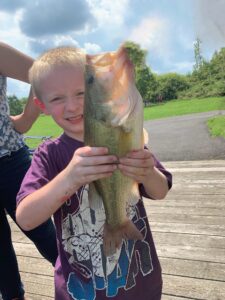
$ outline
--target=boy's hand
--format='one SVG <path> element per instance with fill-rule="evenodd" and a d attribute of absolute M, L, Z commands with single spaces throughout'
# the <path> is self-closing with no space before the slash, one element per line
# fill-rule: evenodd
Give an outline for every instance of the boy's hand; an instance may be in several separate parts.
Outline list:
<path fill-rule="evenodd" d="M 126 176 L 130 177 L 139 183 L 144 183 L 148 177 L 149 175 L 150 177 L 153 172 L 154 168 L 154 159 L 150 151 L 146 149 L 141 149 L 143 150 L 135 150 L 130 152 L 124 157 L 119 159 L 119 163 L 118 167 L 121 172 Z"/>
<path fill-rule="evenodd" d="M 112 175 L 113 171 L 117 169 L 117 164 L 114 163 L 118 161 L 116 156 L 108 155 L 108 149 L 104 147 L 92 147 L 87 146 L 77 149 L 75 152 L 72 159 L 66 169 L 67 180 L 70 180 L 71 187 L 79 187 L 86 184 L 101 178 L 108 177 Z"/>

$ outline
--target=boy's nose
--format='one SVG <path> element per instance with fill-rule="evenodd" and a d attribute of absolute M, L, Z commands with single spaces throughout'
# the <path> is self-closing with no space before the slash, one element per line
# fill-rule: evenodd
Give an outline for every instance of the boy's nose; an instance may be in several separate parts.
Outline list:
<path fill-rule="evenodd" d="M 75 98 L 76 97 L 68 97 L 66 103 L 66 109 L 69 110 L 75 110 L 77 106 L 77 102 Z"/>

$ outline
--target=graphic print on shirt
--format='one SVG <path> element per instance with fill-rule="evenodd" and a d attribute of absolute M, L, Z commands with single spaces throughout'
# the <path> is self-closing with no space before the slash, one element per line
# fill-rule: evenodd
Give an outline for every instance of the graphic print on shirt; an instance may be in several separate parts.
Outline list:
<path fill-rule="evenodd" d="M 106 297 L 115 297 L 121 287 L 127 291 L 137 284 L 135 278 L 140 271 L 144 277 L 152 272 L 153 268 L 149 245 L 145 240 L 139 241 L 124 241 L 121 248 L 112 256 L 106 258 L 103 253 L 103 242 L 102 238 L 105 219 L 105 214 L 103 205 L 99 210 L 94 211 L 89 207 L 88 196 L 88 186 L 86 186 L 79 196 L 79 200 L 80 206 L 76 213 L 65 216 L 62 221 L 62 238 L 64 250 L 68 255 L 68 260 L 74 271 L 70 273 L 67 283 L 67 288 L 69 293 L 73 299 L 80 300 L 84 299 L 91 300 L 96 300 L 96 290 L 105 290 Z M 146 235 L 146 228 L 147 218 L 140 217 L 136 206 L 128 206 L 127 211 L 128 215 L 142 233 L 145 238 Z M 66 203 L 69 207 L 70 202 Z"/>

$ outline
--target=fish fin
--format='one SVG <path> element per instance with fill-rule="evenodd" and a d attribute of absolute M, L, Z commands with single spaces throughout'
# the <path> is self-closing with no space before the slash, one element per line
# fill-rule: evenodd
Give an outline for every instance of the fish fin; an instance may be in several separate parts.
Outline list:
<path fill-rule="evenodd" d="M 106 223 L 105 223 L 104 227 L 103 236 L 103 249 L 105 256 L 111 256 L 121 247 L 123 238 L 124 239 L 129 240 L 140 240 L 144 239 L 142 234 L 137 228 L 131 220 L 127 218 L 123 224 L 114 228 L 110 227 L 110 225 Z"/>
<path fill-rule="evenodd" d="M 144 127 L 143 129 L 143 144 L 146 145 L 148 144 L 149 140 L 149 135 L 146 129 Z"/>
<path fill-rule="evenodd" d="M 90 183 L 89 186 L 88 194 L 89 204 L 90 208 L 94 210 L 98 210 L 101 209 L 103 204 L 102 199 L 97 190 L 94 184 L 95 183 Z"/>
<path fill-rule="evenodd" d="M 138 184 L 135 182 L 132 187 L 132 188 L 128 197 L 128 201 L 127 201 L 129 205 L 136 205 L 140 199 L 140 195 L 139 191 Z"/>

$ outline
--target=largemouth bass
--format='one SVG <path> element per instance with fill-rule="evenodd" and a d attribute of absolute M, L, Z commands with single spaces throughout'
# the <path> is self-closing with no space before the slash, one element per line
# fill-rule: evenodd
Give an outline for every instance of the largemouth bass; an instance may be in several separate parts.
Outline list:
<path fill-rule="evenodd" d="M 109 153 L 117 156 L 118 158 L 123 157 L 132 150 L 143 149 L 143 101 L 135 85 L 134 68 L 128 56 L 126 49 L 122 46 L 117 52 L 110 52 L 103 54 L 91 56 L 87 54 L 87 61 L 85 73 L 85 93 L 84 116 L 84 141 L 86 145 L 98 147 L 103 146 L 109 148 Z M 103 201 L 106 217 L 103 234 L 103 249 L 106 256 L 112 255 L 121 244 L 123 239 L 127 239 L 138 240 L 144 238 L 132 221 L 127 217 L 127 205 L 132 204 L 136 204 L 140 198 L 138 184 L 128 177 L 123 175 L 119 170 L 116 170 L 111 177 L 98 180 L 90 184 L 89 189 L 89 199 L 91 207 L 97 209 L 100 205 L 99 201 Z"/>

